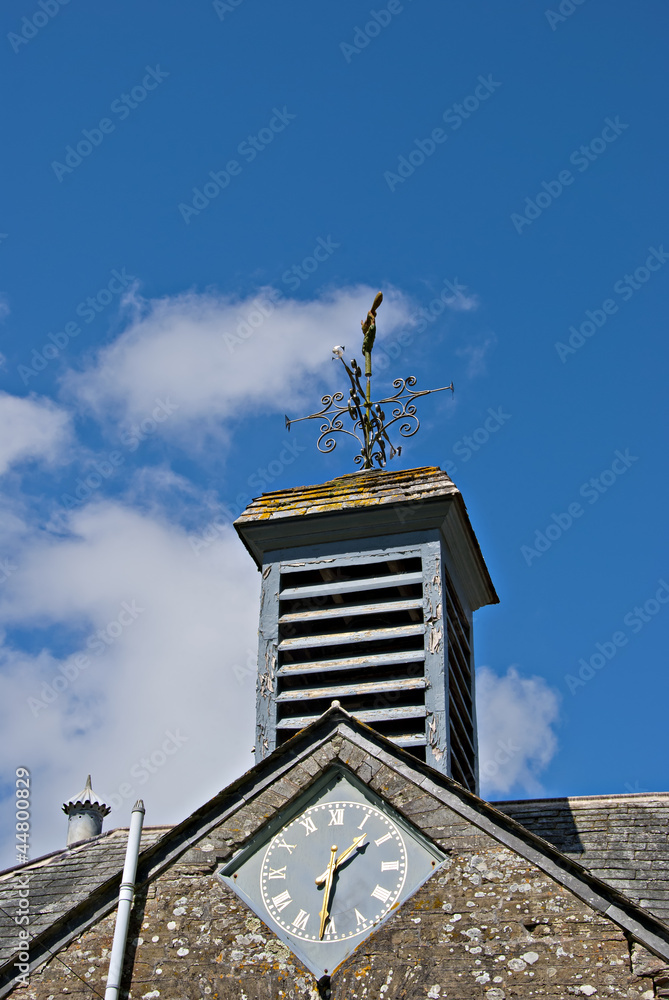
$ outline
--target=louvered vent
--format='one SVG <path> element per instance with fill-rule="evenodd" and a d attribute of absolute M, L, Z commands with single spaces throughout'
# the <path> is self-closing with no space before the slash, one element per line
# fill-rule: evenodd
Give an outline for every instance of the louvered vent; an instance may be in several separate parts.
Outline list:
<path fill-rule="evenodd" d="M 446 576 L 445 580 L 447 620 L 449 685 L 449 722 L 451 765 L 451 774 L 453 778 L 472 791 L 476 791 L 476 779 L 474 771 L 474 763 L 476 759 L 476 735 L 472 694 L 470 626 L 450 581 Z"/>
<path fill-rule="evenodd" d="M 423 613 L 422 559 L 417 556 L 383 561 L 358 562 L 326 568 L 285 569 L 280 576 L 279 636 L 276 711 L 277 746 L 320 716 L 338 698 L 344 708 L 398 744 L 425 760 L 426 726 L 425 631 Z"/>

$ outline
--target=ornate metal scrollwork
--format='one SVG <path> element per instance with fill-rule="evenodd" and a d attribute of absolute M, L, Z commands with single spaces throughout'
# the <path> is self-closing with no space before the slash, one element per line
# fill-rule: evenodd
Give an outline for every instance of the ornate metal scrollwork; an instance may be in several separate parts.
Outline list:
<path fill-rule="evenodd" d="M 337 443 L 334 434 L 343 434 L 355 438 L 361 447 L 353 462 L 364 469 L 383 468 L 388 459 L 401 454 L 401 446 L 395 447 L 388 436 L 388 428 L 400 420 L 399 435 L 405 438 L 413 437 L 421 427 L 414 401 L 419 397 L 446 390 L 454 391 L 453 382 L 449 386 L 427 390 L 415 390 L 416 377 L 396 378 L 393 382 L 395 393 L 377 401 L 371 400 L 371 357 L 376 331 L 376 312 L 384 297 L 379 291 L 366 318 L 362 323 L 366 386 L 362 384 L 363 371 L 354 358 L 349 365 L 343 360 L 344 346 L 333 347 L 333 358 L 342 362 L 351 384 L 348 397 L 341 391 L 321 396 L 322 409 L 312 414 L 292 420 L 285 416 L 285 426 L 289 431 L 291 424 L 299 421 L 324 418 L 317 441 L 318 450 L 325 454 L 333 451 Z M 345 427 L 343 418 L 345 413 L 353 420 L 352 429 Z M 391 407 L 391 419 L 386 420 L 386 414 L 382 407 L 388 403 Z M 386 445 L 390 451 L 386 457 Z"/>

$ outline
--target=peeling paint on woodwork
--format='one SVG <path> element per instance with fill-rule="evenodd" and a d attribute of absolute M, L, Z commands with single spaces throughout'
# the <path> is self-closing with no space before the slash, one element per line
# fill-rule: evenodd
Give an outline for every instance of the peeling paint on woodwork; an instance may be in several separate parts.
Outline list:
<path fill-rule="evenodd" d="M 428 743 L 436 760 L 440 761 L 444 754 L 443 749 L 438 745 L 437 726 L 437 721 L 435 716 L 433 715 L 427 729 L 427 733 Z"/>
<path fill-rule="evenodd" d="M 259 676 L 258 689 L 259 696 L 262 698 L 270 698 L 276 688 L 274 684 L 275 678 L 277 656 L 272 646 L 265 651 L 265 671 Z"/>
<path fill-rule="evenodd" d="M 269 744 L 263 724 L 258 722 L 256 732 L 257 746 L 260 758 L 264 759 L 267 754 L 269 749 Z"/>
<path fill-rule="evenodd" d="M 436 654 L 440 652 L 442 647 L 443 633 L 442 629 L 440 625 L 433 625 L 428 631 L 428 652 L 432 654 Z"/>

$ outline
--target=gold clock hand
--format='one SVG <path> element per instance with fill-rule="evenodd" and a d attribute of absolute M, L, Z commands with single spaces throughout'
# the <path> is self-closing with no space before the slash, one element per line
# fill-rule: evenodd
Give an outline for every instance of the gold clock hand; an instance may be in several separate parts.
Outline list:
<path fill-rule="evenodd" d="M 366 838 L 366 834 L 362 834 L 354 839 L 353 843 L 336 859 L 335 866 L 335 870 L 357 849 Z M 327 870 L 315 880 L 316 885 L 322 885 L 326 880 L 328 872 Z"/>
<path fill-rule="evenodd" d="M 334 845 L 331 848 L 331 855 L 325 875 L 325 884 L 323 904 L 320 914 L 320 926 L 319 939 L 322 940 L 326 923 L 329 915 L 329 902 L 335 870 L 335 857 L 338 846 Z"/>

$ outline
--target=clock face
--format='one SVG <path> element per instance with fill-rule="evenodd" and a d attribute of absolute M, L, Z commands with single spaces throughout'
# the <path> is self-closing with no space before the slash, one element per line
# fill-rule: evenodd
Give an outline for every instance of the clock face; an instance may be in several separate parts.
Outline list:
<path fill-rule="evenodd" d="M 343 767 L 336 766 L 314 784 L 283 815 L 276 817 L 231 861 L 218 872 L 220 879 L 234 890 L 318 978 L 331 974 L 348 956 L 387 917 L 435 871 L 445 857 L 434 844 Z"/>
<path fill-rule="evenodd" d="M 270 841 L 264 856 L 260 877 L 262 900 L 268 912 L 287 933 L 305 940 L 330 942 L 355 937 L 374 927 L 391 909 L 399 897 L 405 881 L 407 868 L 407 851 L 402 833 L 392 819 L 376 807 L 360 801 L 336 800 L 319 803 L 307 808 Z M 334 846 L 336 846 L 334 871 L 327 904 L 327 916 L 321 936 L 320 924 L 326 886 L 316 884 L 315 878 L 325 873 Z M 356 847 L 337 865 L 337 861 L 356 840 Z M 315 873 L 311 883 L 305 877 L 306 872 Z"/>

